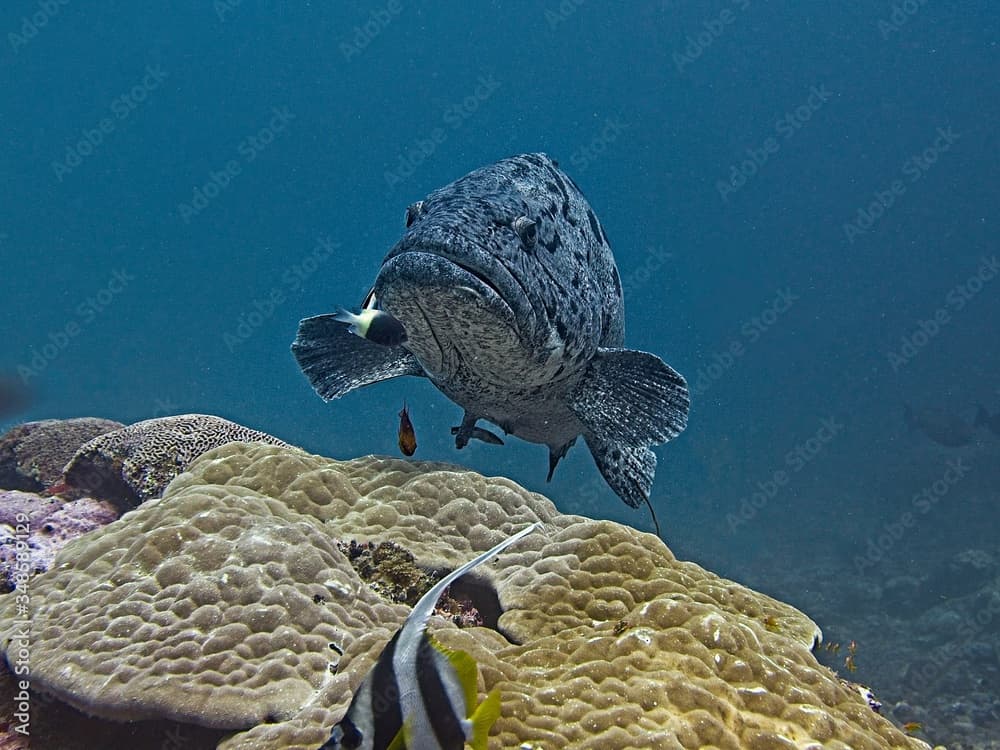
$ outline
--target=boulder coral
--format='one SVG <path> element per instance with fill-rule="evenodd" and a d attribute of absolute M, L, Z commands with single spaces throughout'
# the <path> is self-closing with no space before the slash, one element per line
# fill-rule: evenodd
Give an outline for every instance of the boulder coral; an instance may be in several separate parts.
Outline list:
<path fill-rule="evenodd" d="M 63 468 L 80 446 L 97 436 L 122 427 L 122 423 L 100 418 L 86 417 L 60 420 L 54 419 L 21 423 L 0 436 L 0 488 L 14 490 L 41 491 L 61 478 Z"/>
<path fill-rule="evenodd" d="M 409 607 L 382 599 L 356 573 L 337 542 L 396 543 L 426 568 L 453 568 L 535 520 L 544 527 L 498 557 L 467 587 L 479 601 L 498 603 L 489 627 L 461 628 L 436 617 L 430 630 L 448 647 L 465 649 L 480 663 L 480 692 L 499 687 L 503 707 L 490 739 L 490 748 L 626 750 L 630 748 L 835 749 L 928 748 L 874 712 L 859 691 L 816 662 L 811 650 L 821 636 L 811 619 L 789 606 L 676 558 L 658 538 L 615 523 L 559 513 L 550 501 L 503 478 L 490 478 L 453 466 L 368 457 L 339 462 L 282 446 L 233 443 L 203 454 L 171 483 L 164 495 L 64 547 L 52 569 L 32 579 L 31 675 L 34 687 L 93 715 L 112 720 L 166 719 L 232 731 L 217 746 L 223 750 L 316 748 L 324 741 L 383 646 L 405 618 Z M 9 652 L 16 645 L 13 603 L 0 597 L 0 644 Z"/>
<path fill-rule="evenodd" d="M 66 486 L 112 502 L 124 510 L 161 494 L 171 480 L 179 474 L 193 461 L 206 451 L 234 441 L 259 442 L 283 446 L 288 444 L 272 436 L 216 416 L 201 414 L 186 414 L 145 420 L 102 434 L 81 445 L 65 466 L 63 476 Z"/>

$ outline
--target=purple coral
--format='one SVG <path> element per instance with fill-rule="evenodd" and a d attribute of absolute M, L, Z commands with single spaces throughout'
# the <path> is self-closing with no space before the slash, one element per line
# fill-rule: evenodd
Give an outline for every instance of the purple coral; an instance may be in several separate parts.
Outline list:
<path fill-rule="evenodd" d="M 27 551 L 30 574 L 48 571 L 57 552 L 70 541 L 88 532 L 106 525 L 116 519 L 119 514 L 112 504 L 87 497 L 65 503 L 57 499 L 19 491 L 0 491 L 0 592 L 7 592 L 16 588 L 18 571 L 17 561 L 18 546 L 21 545 L 22 562 Z"/>

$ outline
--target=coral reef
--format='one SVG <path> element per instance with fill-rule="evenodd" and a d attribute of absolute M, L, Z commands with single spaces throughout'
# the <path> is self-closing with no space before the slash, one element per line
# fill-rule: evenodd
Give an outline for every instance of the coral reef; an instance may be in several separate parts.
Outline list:
<path fill-rule="evenodd" d="M 30 491 L 41 491 L 61 478 L 63 468 L 80 446 L 97 436 L 122 427 L 121 423 L 105 419 L 87 417 L 61 420 L 47 420 L 23 423 L 12 428 L 0 438 L 0 488 Z"/>
<path fill-rule="evenodd" d="M 411 553 L 393 542 L 365 543 L 351 541 L 337 543 L 362 580 L 377 593 L 391 601 L 414 606 L 423 595 L 448 573 L 443 570 L 435 572 L 425 570 L 419 566 Z M 483 618 L 470 599 L 457 592 L 460 587 L 453 585 L 440 597 L 434 613 L 452 620 L 458 627 L 469 627 L 483 624 Z"/>
<path fill-rule="evenodd" d="M 431 629 L 445 646 L 467 650 L 480 664 L 481 690 L 501 689 L 502 711 L 490 747 L 635 749 L 642 748 L 927 748 L 874 712 L 863 693 L 817 662 L 810 649 L 821 634 L 814 623 L 794 608 L 675 558 L 659 539 L 621 525 L 560 514 L 549 501 L 503 478 L 489 478 L 451 466 L 369 458 L 338 462 L 280 446 L 231 444 L 202 455 L 158 498 L 64 548 L 53 569 L 32 579 L 32 678 L 35 686 L 93 715 L 110 719 L 169 719 L 237 731 L 218 745 L 225 750 L 318 747 L 346 708 L 352 693 L 409 610 L 381 598 L 361 579 L 338 543 L 392 543 L 411 553 L 421 568 L 454 567 L 532 521 L 544 522 L 544 533 L 534 534 L 484 569 L 469 588 L 478 607 L 492 597 L 498 608 L 488 627 L 459 628 L 437 619 Z M 0 644 L 14 649 L 13 606 L 10 596 L 0 598 Z"/>
<path fill-rule="evenodd" d="M 807 610 L 821 614 L 829 643 L 857 641 L 856 673 L 850 676 L 879 687 L 879 698 L 884 702 L 883 715 L 900 725 L 913 721 L 922 726 L 918 736 L 942 741 L 951 750 L 983 750 L 1000 747 L 1000 699 L 997 687 L 1000 683 L 1000 571 L 996 566 L 997 553 L 973 548 L 956 553 L 944 545 L 931 560 L 927 551 L 906 575 L 844 575 L 843 556 L 832 554 L 818 556 L 775 576 L 772 569 L 755 573 L 762 580 L 765 574 L 780 596 L 796 597 Z M 842 670 L 845 656 L 822 649 L 817 653 L 821 661 Z M 882 570 L 907 571 L 908 548 Z M 949 569 L 956 578 L 952 596 L 941 595 Z M 968 592 L 969 564 L 976 572 L 977 588 Z M 865 590 L 865 598 L 848 596 L 851 591 Z"/>
<path fill-rule="evenodd" d="M 115 520 L 119 514 L 111 504 L 86 497 L 69 502 L 19 491 L 0 491 L 0 592 L 8 592 L 16 587 L 14 574 L 17 551 L 16 546 L 19 540 L 26 544 L 31 564 L 32 573 L 39 573 L 49 569 L 57 552 L 70 541 Z M 27 533 L 18 533 L 24 528 Z"/>
<path fill-rule="evenodd" d="M 233 441 L 256 442 L 287 446 L 283 441 L 264 433 L 215 416 L 199 414 L 188 414 L 145 420 L 101 435 L 82 445 L 65 466 L 63 474 L 66 485 L 89 493 L 98 498 L 109 500 L 125 510 L 162 493 L 168 483 L 204 452 Z"/>

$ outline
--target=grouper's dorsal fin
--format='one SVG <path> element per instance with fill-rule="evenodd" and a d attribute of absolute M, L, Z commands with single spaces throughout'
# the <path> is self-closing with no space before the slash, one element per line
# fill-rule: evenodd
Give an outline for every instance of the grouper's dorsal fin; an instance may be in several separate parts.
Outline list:
<path fill-rule="evenodd" d="M 677 436 L 686 426 L 690 402 L 686 380 L 656 355 L 633 350 L 600 348 L 590 363 L 584 376 L 569 397 L 569 406 L 587 429 L 588 433 L 604 444 L 640 447 L 663 443 Z"/>
<path fill-rule="evenodd" d="M 327 401 L 337 398 L 357 388 L 404 375 L 425 375 L 424 371 L 413 354 L 401 346 L 382 346 L 353 334 L 343 322 L 338 321 L 337 314 L 327 314 L 300 320 L 297 336 L 291 347 L 297 362 L 318 394 Z"/>

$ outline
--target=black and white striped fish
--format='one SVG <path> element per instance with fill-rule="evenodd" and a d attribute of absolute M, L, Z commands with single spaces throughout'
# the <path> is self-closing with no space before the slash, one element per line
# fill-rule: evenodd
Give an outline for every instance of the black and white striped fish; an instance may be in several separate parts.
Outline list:
<path fill-rule="evenodd" d="M 399 631 L 392 638 L 356 692 L 345 715 L 333 729 L 330 737 L 320 750 L 462 750 L 467 743 L 475 750 L 486 750 L 489 730 L 500 714 L 500 696 L 496 689 L 476 707 L 478 669 L 472 657 L 463 652 L 447 650 L 426 633 L 428 621 L 442 593 L 455 580 L 511 546 L 541 525 L 534 523 L 452 572 L 432 587 L 417 603 Z"/>

